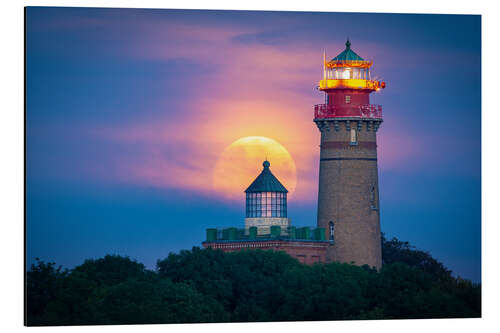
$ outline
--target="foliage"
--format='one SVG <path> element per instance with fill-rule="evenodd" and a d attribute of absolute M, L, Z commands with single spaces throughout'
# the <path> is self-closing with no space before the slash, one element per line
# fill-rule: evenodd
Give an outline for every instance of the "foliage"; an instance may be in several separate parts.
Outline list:
<path fill-rule="evenodd" d="M 443 264 L 434 259 L 428 252 L 418 250 L 407 242 L 403 242 L 394 237 L 390 240 L 386 240 L 384 235 L 382 232 L 382 256 L 384 265 L 398 262 L 407 264 L 410 266 L 416 267 L 428 273 L 435 278 L 441 281 L 446 281 L 450 280 L 452 276 L 450 270 L 446 269 Z"/>
<path fill-rule="evenodd" d="M 479 317 L 481 313 L 481 286 L 460 278 L 454 278 L 449 270 L 427 253 L 415 249 L 407 243 L 394 239 L 388 241 L 383 238 L 383 268 L 379 271 L 370 268 L 338 263 L 303 265 L 283 252 L 254 250 L 226 253 L 216 250 L 195 248 L 175 254 L 171 252 L 167 258 L 158 261 L 156 271 L 147 270 L 142 264 L 125 257 L 109 255 L 97 260 L 89 260 L 69 271 L 56 268 L 54 263 L 36 262 L 27 273 L 27 324 L 31 326 L 51 325 L 119 324 L 162 323 L 322 320 Z"/>
<path fill-rule="evenodd" d="M 27 285 L 26 304 L 27 302 L 27 314 L 28 322 L 32 319 L 36 320 L 39 316 L 43 315 L 46 310 L 48 304 L 56 298 L 60 283 L 65 277 L 68 271 L 62 271 L 61 267 L 55 268 L 55 263 L 45 263 L 37 258 L 36 259 L 37 264 L 32 264 L 30 269 L 27 273 L 26 279 Z"/>
<path fill-rule="evenodd" d="M 446 268 L 443 264 L 435 259 L 429 253 L 417 249 L 407 242 L 403 242 L 395 238 L 388 240 L 385 239 L 384 234 L 382 234 L 382 249 L 383 267 L 389 267 L 396 263 L 403 263 L 427 273 L 433 280 L 435 286 L 438 286 L 440 291 L 453 295 L 466 304 L 468 308 L 472 311 L 473 315 L 465 314 L 461 315 L 457 313 L 456 317 L 462 317 L 466 316 L 479 317 L 481 312 L 481 285 L 461 278 L 454 278 L 451 271 Z"/>

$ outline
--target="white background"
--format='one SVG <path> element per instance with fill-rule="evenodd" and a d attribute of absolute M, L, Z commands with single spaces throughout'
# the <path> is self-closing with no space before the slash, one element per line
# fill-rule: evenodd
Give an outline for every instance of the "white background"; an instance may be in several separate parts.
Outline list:
<path fill-rule="evenodd" d="M 499 60 L 500 21 L 498 1 L 439 1 L 435 0 L 401 1 L 368 1 L 362 0 L 324 1 L 268 0 L 240 1 L 155 1 L 151 0 L 135 1 L 96 1 L 3 1 L 0 10 L 0 48 L 1 65 L 0 94 L 1 99 L 0 122 L 0 268 L 0 325 L 5 333 L 19 330 L 42 331 L 94 331 L 134 332 L 138 330 L 180 332 L 191 331 L 218 332 L 282 331 L 286 330 L 292 332 L 337 330 L 341 332 L 431 332 L 438 331 L 451 332 L 487 332 L 500 330 L 500 313 L 498 309 L 499 285 L 500 202 L 499 159 L 500 108 L 498 104 L 500 83 Z M 473 14 L 482 14 L 482 79 L 482 189 L 483 196 L 482 223 L 483 319 L 362 321 L 235 324 L 110 326 L 42 328 L 23 328 L 24 212 L 24 191 L 23 187 L 24 169 L 24 6 L 53 6 L 167 8 L 274 10 L 358 12 Z"/>

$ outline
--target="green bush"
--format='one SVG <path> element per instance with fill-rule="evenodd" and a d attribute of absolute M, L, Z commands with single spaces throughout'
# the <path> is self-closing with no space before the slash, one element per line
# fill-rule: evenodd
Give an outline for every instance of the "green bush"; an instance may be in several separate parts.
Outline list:
<path fill-rule="evenodd" d="M 460 278 L 454 278 L 449 270 L 427 253 L 415 249 L 408 244 L 395 239 L 389 241 L 383 240 L 383 268 L 378 272 L 371 268 L 337 263 L 304 265 L 283 252 L 252 250 L 228 253 L 217 250 L 194 248 L 189 251 L 181 251 L 157 262 L 157 270 L 147 270 L 144 265 L 125 257 L 109 255 L 97 260 L 88 260 L 71 270 L 56 268 L 54 263 L 36 262 L 27 273 L 27 324 L 31 326 L 60 325 L 225 322 L 380 319 L 405 318 L 440 318 L 479 317 L 481 313 L 481 286 Z"/>

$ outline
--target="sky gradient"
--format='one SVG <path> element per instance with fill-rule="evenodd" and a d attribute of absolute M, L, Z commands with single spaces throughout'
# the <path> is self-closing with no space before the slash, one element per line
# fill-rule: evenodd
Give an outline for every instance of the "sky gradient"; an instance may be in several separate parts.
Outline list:
<path fill-rule="evenodd" d="M 322 53 L 325 48 L 329 59 L 341 52 L 348 36 L 353 50 L 366 59 L 373 60 L 372 74 L 387 82 L 387 88 L 371 95 L 371 103 L 384 105 L 384 121 L 378 133 L 381 228 L 388 238 L 395 236 L 429 252 L 457 274 L 480 282 L 481 276 L 481 17 L 469 15 L 425 15 L 163 10 L 82 8 L 28 8 L 26 13 L 27 138 L 27 264 L 36 257 L 72 268 L 87 258 L 97 258 L 109 253 L 128 255 L 151 267 L 170 252 L 201 245 L 207 227 L 243 226 L 245 184 L 241 184 L 241 200 L 230 199 L 213 189 L 213 171 L 223 151 L 233 142 L 245 136 L 264 136 L 277 141 L 291 154 L 297 170 L 296 190 L 287 207 L 293 225 L 315 226 L 320 133 L 313 122 L 313 105 L 324 102 L 322 94 L 314 88 L 322 76 Z M 256 177 L 262 165 L 255 165 Z"/>

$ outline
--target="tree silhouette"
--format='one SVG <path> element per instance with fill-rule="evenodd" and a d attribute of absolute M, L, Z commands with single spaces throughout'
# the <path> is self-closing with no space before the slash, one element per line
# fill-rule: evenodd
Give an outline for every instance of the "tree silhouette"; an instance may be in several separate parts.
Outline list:
<path fill-rule="evenodd" d="M 209 322 L 230 322 L 367 319 L 479 317 L 481 313 L 481 286 L 464 279 L 453 277 L 450 271 L 430 255 L 394 238 L 389 241 L 382 238 L 383 266 L 380 271 L 367 267 L 336 263 L 304 265 L 284 252 L 253 250 L 225 253 L 219 250 L 194 248 L 169 254 L 167 258 L 158 261 L 155 271 L 146 269 L 144 265 L 126 257 L 108 255 L 101 259 L 89 260 L 71 270 L 62 270 L 53 263 L 35 262 L 27 273 L 27 324 L 31 326 L 54 325 L 123 324 Z"/>

